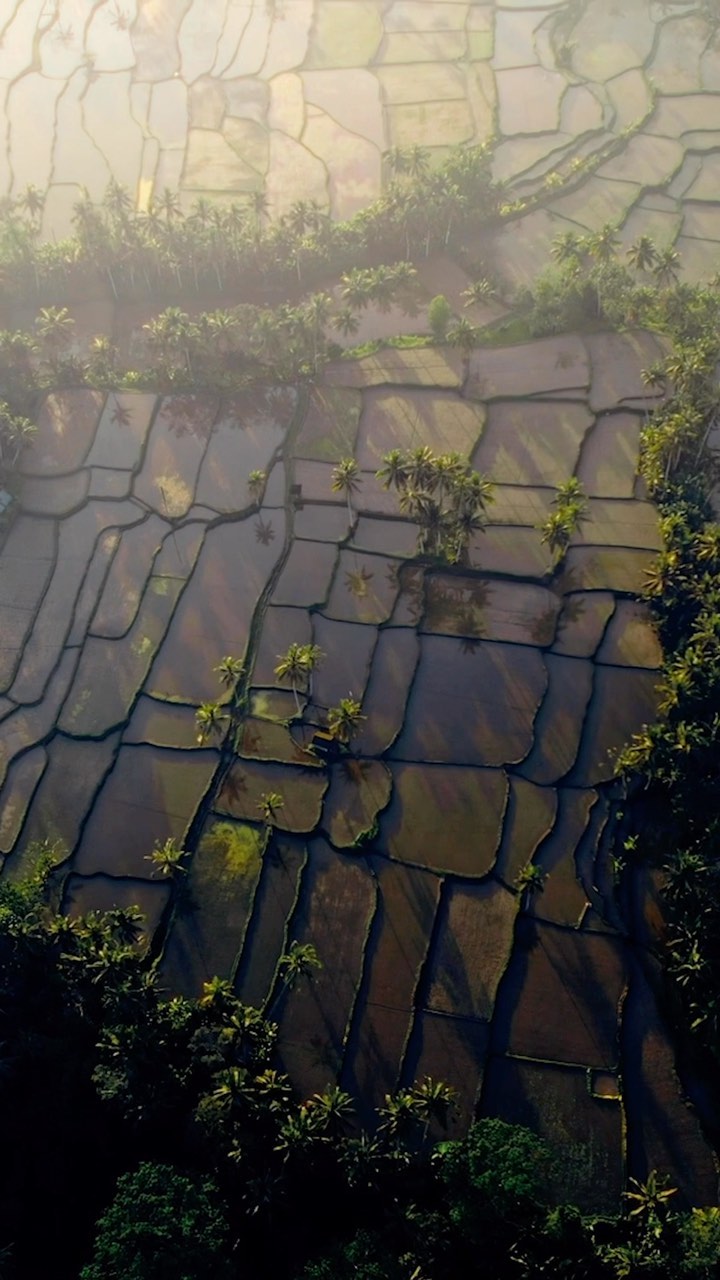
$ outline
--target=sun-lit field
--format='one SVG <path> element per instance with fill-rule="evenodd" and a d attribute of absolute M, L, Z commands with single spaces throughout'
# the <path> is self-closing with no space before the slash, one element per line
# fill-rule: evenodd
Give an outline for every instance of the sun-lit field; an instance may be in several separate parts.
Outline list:
<path fill-rule="evenodd" d="M 58 0 L 12 0 L 0 19 L 1 195 L 27 201 L 28 185 L 46 193 L 37 224 L 49 242 L 74 234 L 79 200 L 102 202 L 111 179 L 127 188 L 130 208 L 173 233 L 174 217 L 239 200 L 254 208 L 257 234 L 304 203 L 341 221 L 369 206 L 399 173 L 398 149 L 424 148 L 431 167 L 458 145 L 494 140 L 493 176 L 504 184 L 502 217 L 470 234 L 462 249 L 419 256 L 417 305 L 364 307 L 353 342 L 378 340 L 371 354 L 331 360 L 317 377 L 225 394 L 68 388 L 45 396 L 33 446 L 22 455 L 16 513 L 0 550 L 0 836 L 4 877 L 20 880 L 46 840 L 64 874 L 63 903 L 70 913 L 138 904 L 167 990 L 195 997 L 215 974 L 280 1023 L 280 1060 L 304 1097 L 336 1081 L 368 1108 L 427 1074 L 458 1091 L 451 1134 L 479 1113 L 528 1125 L 563 1148 L 579 1196 L 598 1210 L 618 1202 L 628 1170 L 664 1169 L 692 1204 L 715 1202 L 718 1180 L 711 1150 L 683 1094 L 661 1002 L 653 877 L 642 873 L 621 903 L 610 841 L 622 797 L 614 778 L 617 752 L 656 715 L 662 650 L 640 595 L 662 545 L 658 513 L 637 473 L 641 430 L 668 388 L 643 376 L 670 348 L 657 333 L 586 331 L 507 345 L 381 347 L 381 338 L 428 334 L 427 305 L 438 292 L 478 327 L 511 315 L 511 296 L 549 266 L 558 237 L 616 227 L 618 255 L 647 235 L 666 253 L 668 279 L 709 280 L 720 265 L 720 72 L 709 21 L 681 4 L 465 3 L 454 0 Z M 417 555 L 417 526 L 376 474 L 389 452 L 421 449 L 459 455 L 494 484 L 487 523 L 452 567 Z M 103 330 L 134 356 L 153 304 L 108 298 L 70 301 L 79 341 Z M 244 663 L 248 700 L 233 731 L 198 736 L 197 711 L 218 699 L 226 730 L 230 700 L 215 671 L 228 654 Z M 588 508 L 558 564 L 540 533 L 561 485 L 577 477 Z M 312 746 L 333 708 L 348 696 L 362 707 L 347 750 L 321 755 Z M 293 941 L 314 945 L 323 968 L 290 994 L 277 965 Z M 291 686 L 275 670 L 291 644 L 316 645 L 321 655 L 308 681 Z M 183 882 L 158 875 L 150 852 L 168 840 L 189 854 Z M 497 289 L 465 303 L 477 263 L 491 264 Z M 335 467 L 354 457 L 358 473 L 347 496 L 334 490 Z"/>

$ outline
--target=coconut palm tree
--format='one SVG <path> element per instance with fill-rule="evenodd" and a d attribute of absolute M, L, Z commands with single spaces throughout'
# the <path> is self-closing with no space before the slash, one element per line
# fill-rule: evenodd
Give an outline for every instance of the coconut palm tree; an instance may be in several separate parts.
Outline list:
<path fill-rule="evenodd" d="M 263 224 L 269 213 L 269 201 L 267 196 L 263 190 L 254 190 L 250 195 L 248 203 L 253 217 L 253 221 L 254 237 L 256 245 L 259 243 L 262 233 Z"/>
<path fill-rule="evenodd" d="M 464 304 L 465 308 L 491 301 L 496 297 L 497 291 L 490 281 L 486 278 L 482 277 L 471 283 L 462 293 L 462 297 L 466 299 Z"/>
<path fill-rule="evenodd" d="M 378 1116 L 381 1121 L 377 1132 L 394 1144 L 404 1142 L 413 1132 L 417 1132 L 418 1125 L 423 1123 L 426 1112 L 424 1104 L 411 1089 L 403 1089 L 392 1095 L 385 1095 L 385 1106 L 378 1109 Z"/>
<path fill-rule="evenodd" d="M 673 1195 L 677 1194 L 677 1188 L 669 1187 L 666 1179 L 659 1175 L 656 1170 L 651 1170 L 645 1183 L 633 1178 L 629 1179 L 632 1190 L 624 1193 L 625 1198 L 629 1203 L 629 1217 L 641 1218 L 653 1223 L 659 1223 L 666 1214 L 668 1209 L 668 1202 Z"/>
<path fill-rule="evenodd" d="M 45 200 L 44 194 L 36 187 L 31 183 L 26 186 L 18 201 L 19 206 L 25 210 L 33 223 L 39 222 L 43 211 Z"/>
<path fill-rule="evenodd" d="M 183 871 L 181 863 L 186 852 L 182 847 L 178 846 L 173 838 L 169 837 L 163 844 L 157 842 L 151 854 L 147 855 L 145 860 L 150 861 L 153 865 L 153 874 L 157 871 L 165 877 L 173 876 Z"/>
<path fill-rule="evenodd" d="M 547 877 L 540 867 L 528 861 L 519 871 L 513 884 L 520 894 L 524 905 L 527 906 L 532 895 L 543 891 Z"/>
<path fill-rule="evenodd" d="M 225 723 L 230 719 L 219 702 L 204 702 L 195 713 L 196 726 L 198 730 L 197 741 L 200 745 L 204 745 L 212 736 L 219 736 L 223 733 Z"/>
<path fill-rule="evenodd" d="M 101 384 L 117 382 L 119 351 L 108 336 L 98 335 L 92 339 L 89 349 L 89 375 Z"/>
<path fill-rule="evenodd" d="M 397 178 L 407 176 L 409 172 L 409 158 L 406 149 L 399 146 L 394 146 L 384 153 L 384 158 L 389 169 L 393 176 Z"/>
<path fill-rule="evenodd" d="M 351 525 L 354 519 L 354 513 L 352 505 L 352 495 L 359 490 L 361 482 L 358 464 L 354 458 L 345 458 L 333 469 L 331 487 L 333 492 L 344 493 L 346 497 L 348 510 L 348 518 Z"/>
<path fill-rule="evenodd" d="M 658 258 L 657 246 L 649 235 L 643 234 L 627 249 L 627 256 L 632 266 L 637 270 L 644 273 L 651 271 L 654 267 Z"/>
<path fill-rule="evenodd" d="M 450 1111 L 456 1106 L 456 1094 L 454 1090 L 442 1081 L 437 1081 L 429 1076 L 423 1079 L 421 1083 L 414 1086 L 413 1092 L 418 1105 L 418 1111 L 421 1117 L 425 1122 L 425 1138 L 433 1121 L 440 1124 L 443 1128 L 447 1128 Z"/>
<path fill-rule="evenodd" d="M 410 178 L 416 182 L 423 178 L 427 173 L 429 168 L 430 156 L 427 149 L 418 144 L 412 144 L 407 150 L 407 171 Z"/>
<path fill-rule="evenodd" d="M 550 512 L 545 522 L 539 528 L 541 535 L 541 544 L 547 545 L 556 562 L 559 563 L 569 546 L 573 533 L 577 527 L 578 520 L 573 518 L 572 512 L 565 509 L 558 508 Z"/>
<path fill-rule="evenodd" d="M 235 999 L 232 984 L 228 979 L 215 976 L 203 984 L 203 990 L 198 1002 L 199 1008 L 221 1011 L 231 1007 Z"/>
<path fill-rule="evenodd" d="M 111 178 L 104 195 L 103 203 L 115 221 L 123 227 L 128 227 L 132 206 L 132 199 L 127 189 L 114 178 Z"/>
<path fill-rule="evenodd" d="M 333 327 L 346 338 L 355 335 L 359 328 L 359 320 L 355 312 L 352 307 L 345 305 L 338 311 L 333 320 Z"/>
<path fill-rule="evenodd" d="M 447 340 L 450 345 L 461 351 L 463 357 L 464 375 L 466 379 L 469 372 L 470 355 L 479 344 L 479 330 L 469 322 L 466 318 L 462 317 L 447 333 Z"/>
<path fill-rule="evenodd" d="M 181 211 L 178 196 L 168 185 L 163 190 L 160 196 L 153 201 L 153 208 L 165 217 L 166 222 L 169 223 L 175 218 L 179 216 Z"/>
<path fill-rule="evenodd" d="M 321 1093 L 317 1093 L 306 1103 L 307 1107 L 315 1111 L 319 1128 L 330 1137 L 337 1137 L 344 1133 L 351 1123 L 354 1112 L 354 1102 L 350 1094 L 342 1090 L 339 1086 L 334 1085 L 327 1088 Z"/>
<path fill-rule="evenodd" d="M 347 698 L 341 699 L 339 704 L 328 711 L 328 728 L 333 737 L 343 745 L 347 745 L 359 730 L 361 722 L 367 718 L 361 714 L 361 703 L 354 698 L 351 691 Z"/>
<path fill-rule="evenodd" d="M 670 244 L 657 253 L 653 271 L 658 286 L 667 288 L 677 283 L 679 278 L 680 262 L 680 254 Z"/>
<path fill-rule="evenodd" d="M 281 956 L 278 965 L 284 989 L 289 990 L 295 987 L 300 980 L 305 977 L 311 978 L 314 970 L 322 969 L 322 965 L 316 949 L 311 943 L 300 943 L 294 939 L 286 953 Z"/>
<path fill-rule="evenodd" d="M 284 806 L 284 802 L 283 797 L 278 793 L 271 792 L 262 794 L 257 806 L 261 813 L 265 825 L 269 828 L 275 825 L 275 820 L 278 813 Z"/>
<path fill-rule="evenodd" d="M 298 695 L 298 686 L 305 681 L 309 671 L 307 650 L 308 646 L 293 642 L 289 647 L 285 655 L 278 655 L 278 663 L 274 669 L 274 673 L 281 683 L 289 683 L 294 694 L 297 714 L 300 715 L 301 710 Z"/>
<path fill-rule="evenodd" d="M 606 265 L 615 257 L 620 244 L 617 234 L 617 229 L 615 225 L 608 222 L 600 228 L 601 229 L 587 238 L 587 250 L 595 260 L 602 265 Z"/>
<path fill-rule="evenodd" d="M 553 239 L 550 252 L 554 260 L 560 264 L 578 263 L 586 247 L 586 240 L 572 230 L 568 230 Z"/>
<path fill-rule="evenodd" d="M 55 351 L 70 342 L 74 326 L 74 322 L 67 307 L 51 307 L 42 308 L 35 320 L 35 329 L 37 334 L 50 351 Z"/>
<path fill-rule="evenodd" d="M 395 488 L 399 490 L 405 487 L 408 477 L 408 459 L 404 451 L 397 448 L 391 450 L 382 457 L 383 466 L 376 472 L 376 477 L 381 481 L 385 489 Z"/>
<path fill-rule="evenodd" d="M 228 655 L 224 657 L 218 665 L 213 670 L 218 676 L 221 684 L 226 688 L 232 690 L 237 684 L 244 673 L 244 666 L 242 660 Z"/>

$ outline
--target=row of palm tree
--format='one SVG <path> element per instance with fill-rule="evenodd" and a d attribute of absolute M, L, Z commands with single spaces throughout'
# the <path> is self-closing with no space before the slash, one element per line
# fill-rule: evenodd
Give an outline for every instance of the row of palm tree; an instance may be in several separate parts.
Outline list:
<path fill-rule="evenodd" d="M 160 192 L 146 212 L 135 212 L 128 190 L 112 179 L 99 206 L 84 193 L 73 212 L 74 238 L 52 243 L 39 241 L 43 195 L 31 186 L 16 200 L 6 200 L 0 212 L 0 296 L 53 298 L 85 293 L 90 286 L 108 287 L 113 297 L 161 296 L 257 289 L 292 293 L 315 281 L 356 268 L 372 268 L 387 259 L 426 255 L 434 248 L 447 244 L 454 230 L 494 214 L 498 207 L 491 176 L 491 149 L 487 146 L 462 146 L 436 166 L 420 147 L 388 154 L 388 169 L 395 175 L 380 198 L 345 223 L 334 223 L 316 203 L 299 199 L 284 216 L 271 221 L 267 198 L 261 190 L 223 207 L 200 197 L 186 214 L 173 190 Z"/>
<path fill-rule="evenodd" d="M 660 509 L 664 547 L 647 579 L 646 597 L 655 617 L 665 653 L 657 721 L 634 736 L 618 762 L 640 796 L 642 820 L 626 839 L 620 859 L 633 861 L 641 857 L 662 866 L 665 880 L 664 907 L 667 917 L 665 957 L 687 1025 L 716 1063 L 720 1062 L 720 950 L 720 860 L 717 853 L 720 830 L 720 803 L 716 783 L 720 762 L 720 532 L 712 503 L 720 472 L 710 439 L 720 411 L 716 372 L 720 351 L 717 324 L 720 306 L 714 289 L 697 289 L 687 294 L 687 305 L 673 316 L 674 347 L 670 355 L 645 372 L 646 384 L 664 389 L 667 397 L 648 420 L 641 434 L 641 472 Z"/>
<path fill-rule="evenodd" d="M 84 352 L 79 349 L 73 319 L 67 307 L 51 306 L 41 308 L 30 331 L 0 330 L 0 380 L 13 402 L 27 403 L 38 389 L 60 385 L 124 386 L 156 385 L 190 389 L 205 387 L 222 392 L 262 379 L 295 381 L 315 377 L 327 360 L 342 353 L 337 343 L 329 336 L 334 328 L 346 337 L 358 331 L 358 311 L 382 295 L 384 307 L 400 301 L 409 308 L 415 270 L 406 262 L 359 273 L 366 278 L 353 284 L 346 278 L 345 294 L 339 303 L 325 292 L 311 294 L 297 305 L 259 306 L 248 304 L 191 315 L 177 306 L 168 307 L 143 325 L 141 349 L 136 344 L 136 369 L 122 369 L 118 349 L 107 335 L 95 335 Z"/>

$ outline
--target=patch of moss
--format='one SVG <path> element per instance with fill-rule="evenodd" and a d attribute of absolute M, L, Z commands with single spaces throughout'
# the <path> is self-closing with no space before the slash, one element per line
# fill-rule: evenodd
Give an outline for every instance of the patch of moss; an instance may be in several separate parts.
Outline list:
<path fill-rule="evenodd" d="M 262 832 L 244 824 L 226 821 L 215 823 L 203 837 L 198 852 L 203 856 L 214 860 L 218 873 L 222 878 L 255 877 L 259 870 L 264 840 Z"/>

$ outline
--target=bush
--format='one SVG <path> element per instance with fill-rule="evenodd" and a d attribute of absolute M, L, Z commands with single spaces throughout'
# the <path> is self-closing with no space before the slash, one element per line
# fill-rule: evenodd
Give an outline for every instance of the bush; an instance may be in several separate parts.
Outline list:
<path fill-rule="evenodd" d="M 225 1274 L 224 1259 L 227 1230 L 217 1188 L 210 1178 L 202 1180 L 180 1173 L 169 1165 L 144 1163 L 134 1172 L 119 1177 L 115 1198 L 98 1222 L 93 1261 L 81 1271 L 81 1280 L 215 1280 Z"/>
<path fill-rule="evenodd" d="M 446 337 L 449 325 L 453 315 L 452 308 L 444 295 L 437 295 L 431 301 L 428 307 L 428 320 L 434 339 L 439 342 L 443 341 Z"/>

